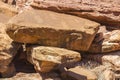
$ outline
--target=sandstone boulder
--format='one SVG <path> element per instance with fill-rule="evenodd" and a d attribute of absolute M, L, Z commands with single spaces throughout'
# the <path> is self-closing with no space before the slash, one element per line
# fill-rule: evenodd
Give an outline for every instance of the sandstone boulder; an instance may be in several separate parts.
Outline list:
<path fill-rule="evenodd" d="M 74 16 L 63 14 L 53 12 L 49 11 L 41 10 L 31 10 L 29 11 L 27 10 L 20 14 L 19 14 L 11 19 L 8 23 L 7 27 L 7 33 L 14 41 L 22 43 L 39 44 L 46 46 L 51 46 L 64 47 L 70 49 L 76 50 L 80 50 L 84 51 L 88 50 L 91 43 L 95 36 L 97 31 L 98 31 L 99 25 L 98 23 L 85 19 Z"/>
<path fill-rule="evenodd" d="M 68 69 L 65 73 L 64 76 L 66 75 L 66 79 L 65 80 L 69 79 L 70 80 L 97 80 L 97 76 L 94 74 L 95 73 L 87 69 L 77 66 L 78 67 Z"/>
<path fill-rule="evenodd" d="M 5 32 L 5 30 L 6 26 L 4 24 L 0 23 L 0 72 L 2 73 L 6 71 L 8 69 L 9 65 L 16 54 L 18 49 L 22 46 L 21 45 L 12 41 L 9 37 Z"/>
<path fill-rule="evenodd" d="M 28 47 L 27 50 L 27 57 L 29 61 L 30 62 L 34 65 L 35 69 L 40 72 L 48 72 L 52 70 L 56 69 L 63 65 L 66 66 L 71 63 L 74 63 L 80 61 L 81 58 L 80 53 L 73 51 L 60 48 L 51 47 L 37 46 L 30 46 L 32 47 Z"/>
<path fill-rule="evenodd" d="M 82 17 L 90 19 L 98 22 L 104 24 L 111 25 L 113 26 L 114 24 L 114 27 L 118 27 L 120 29 L 120 4 L 119 0 L 113 0 L 115 1 L 111 0 L 33 0 L 33 3 L 30 5 L 36 8 L 44 9 L 60 12 L 68 13 Z"/>
<path fill-rule="evenodd" d="M 112 30 L 114 31 L 109 31 L 101 33 L 101 35 L 99 35 L 96 37 L 95 38 L 91 46 L 88 51 L 90 52 L 97 53 L 103 53 L 115 51 L 120 50 L 120 30 Z"/>

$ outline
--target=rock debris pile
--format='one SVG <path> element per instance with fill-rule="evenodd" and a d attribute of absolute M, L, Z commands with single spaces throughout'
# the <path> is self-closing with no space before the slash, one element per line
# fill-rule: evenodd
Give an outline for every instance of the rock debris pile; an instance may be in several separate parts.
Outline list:
<path fill-rule="evenodd" d="M 0 80 L 120 80 L 120 4 L 119 0 L 61 0 L 6 0 L 1 0 L 0 3 L 0 43 L 0 72 L 1 76 Z"/>

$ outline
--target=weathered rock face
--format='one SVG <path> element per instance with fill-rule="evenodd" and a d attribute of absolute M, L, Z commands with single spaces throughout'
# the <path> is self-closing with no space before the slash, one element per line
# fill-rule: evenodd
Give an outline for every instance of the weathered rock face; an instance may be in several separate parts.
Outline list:
<path fill-rule="evenodd" d="M 114 70 L 118 70 L 116 71 L 120 70 L 120 51 L 115 51 L 117 52 L 111 52 L 103 54 L 89 54 L 85 55 L 87 54 L 82 55 L 85 59 L 89 59 L 99 62 L 104 65 L 106 65 L 110 67 L 114 68 Z"/>
<path fill-rule="evenodd" d="M 16 9 L 11 6 L 4 3 L 0 1 L 0 22 L 4 23 L 8 22 L 8 20 L 12 17 L 17 14 L 17 13 Z"/>
<path fill-rule="evenodd" d="M 116 52 L 114 52 L 107 54 L 109 55 L 104 55 L 102 58 L 102 63 L 108 65 L 106 64 L 111 64 L 113 67 L 118 68 L 120 69 L 120 51 Z"/>
<path fill-rule="evenodd" d="M 5 30 L 6 26 L 4 24 L 0 23 L 0 71 L 1 73 L 6 71 L 13 58 L 16 54 L 18 49 L 19 49 L 21 45 L 17 43 L 13 42 L 12 41 L 9 37 L 5 32 Z"/>
<path fill-rule="evenodd" d="M 83 68 L 78 66 L 78 67 L 68 69 L 64 74 L 64 77 L 66 74 L 66 79 L 63 80 L 65 80 L 69 79 L 70 80 L 81 80 L 79 79 L 84 80 L 97 80 L 97 76 L 93 73 L 95 72 L 89 71 L 91 70 L 85 69 Z"/>
<path fill-rule="evenodd" d="M 111 31 L 107 32 L 109 31 L 105 32 L 104 32 L 98 35 L 97 38 L 95 38 L 89 50 L 89 52 L 98 53 L 110 52 L 120 50 L 120 30 L 112 30 L 114 31 L 109 32 Z"/>
<path fill-rule="evenodd" d="M 36 70 L 40 72 L 48 72 L 54 69 L 58 69 L 57 68 L 61 66 L 59 65 L 66 64 L 63 66 L 67 66 L 67 64 L 73 63 L 79 61 L 80 61 L 81 58 L 80 53 L 64 49 L 52 47 L 36 46 L 37 47 L 32 46 L 34 47 L 30 47 L 27 49 L 27 53 L 28 59 L 32 64 L 34 64 Z"/>
<path fill-rule="evenodd" d="M 113 25 L 119 28 L 120 28 L 120 15 L 119 17 L 120 13 L 120 4 L 119 0 L 98 0 L 100 1 L 96 0 L 98 1 L 94 0 L 58 0 L 60 1 L 56 0 L 33 0 L 33 3 L 30 5 L 37 8 L 50 10 L 62 12 L 67 13 L 73 14 L 78 16 L 86 18 L 102 23 L 109 25 Z"/>
<path fill-rule="evenodd" d="M 1 80 L 42 80 L 42 79 L 39 73 L 17 73 L 16 76 L 15 76 L 11 78 L 7 78 Z"/>
<path fill-rule="evenodd" d="M 65 47 L 69 49 L 77 50 L 81 50 L 84 51 L 88 50 L 91 43 L 94 38 L 95 35 L 98 30 L 99 26 L 99 24 L 95 22 L 85 19 L 74 16 L 63 14 L 53 12 L 49 11 L 41 10 L 32 10 L 28 11 L 28 10 L 20 14 L 19 14 L 13 18 L 8 22 L 7 34 L 15 41 L 23 43 L 35 43 L 40 44 L 46 46 L 50 46 Z"/>
<path fill-rule="evenodd" d="M 17 14 L 17 11 L 14 7 L 4 3 L 0 1 L 0 13 L 6 14 L 8 16 L 13 16 Z"/>
<path fill-rule="evenodd" d="M 106 70 L 103 72 L 104 78 L 104 80 L 115 80 L 115 74 L 110 70 Z"/>
<path fill-rule="evenodd" d="M 114 71 L 115 72 L 112 68 L 111 69 L 109 65 L 102 65 L 100 66 L 99 66 L 93 69 L 92 71 L 95 72 L 95 73 L 98 77 L 98 79 L 103 80 L 115 80 L 116 78 Z"/>
<path fill-rule="evenodd" d="M 28 10 L 32 8 L 30 5 L 30 3 L 34 0 L 16 0 L 16 7 L 19 13 L 23 12 L 25 9 L 29 9 Z"/>

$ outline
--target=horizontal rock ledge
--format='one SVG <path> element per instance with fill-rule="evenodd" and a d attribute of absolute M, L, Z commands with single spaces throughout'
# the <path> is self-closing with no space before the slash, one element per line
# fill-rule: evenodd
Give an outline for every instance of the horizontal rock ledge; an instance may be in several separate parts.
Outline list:
<path fill-rule="evenodd" d="M 86 0 L 88 1 L 84 0 L 58 0 L 60 1 L 56 0 L 33 0 L 33 2 L 31 4 L 32 7 L 40 9 L 52 10 L 53 11 L 67 13 L 79 16 L 85 18 L 95 21 L 96 21 L 103 24 L 107 25 L 114 26 L 114 28 L 118 28 L 120 29 L 120 4 L 119 0 L 103 0 L 105 1 L 101 0 L 98 1 L 94 0 Z"/>
<path fill-rule="evenodd" d="M 22 43 L 37 44 L 43 45 L 44 46 L 48 46 L 63 47 L 74 50 L 78 50 L 87 51 L 97 32 L 100 24 L 93 21 L 88 20 L 83 18 L 81 18 L 74 16 L 63 14 L 58 13 L 50 11 L 42 10 L 31 10 L 29 11 L 27 10 L 22 13 L 17 15 L 10 20 L 7 25 L 7 33 L 14 41 Z"/>

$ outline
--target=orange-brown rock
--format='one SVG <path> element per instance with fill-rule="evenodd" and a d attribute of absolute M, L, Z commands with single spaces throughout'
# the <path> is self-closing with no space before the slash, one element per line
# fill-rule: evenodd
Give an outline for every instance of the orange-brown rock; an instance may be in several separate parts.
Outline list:
<path fill-rule="evenodd" d="M 42 10 L 27 10 L 20 14 L 19 14 L 11 19 L 8 23 L 7 28 L 7 33 L 14 41 L 22 43 L 39 44 L 46 46 L 50 46 L 63 47 L 70 49 L 77 50 L 85 51 L 89 49 L 89 47 L 95 36 L 98 30 L 99 26 L 99 24 L 95 22 L 82 18 L 81 18 L 74 16 L 58 13 L 50 11 Z"/>
<path fill-rule="evenodd" d="M 48 72 L 52 70 L 58 69 L 60 65 L 61 66 L 62 64 L 66 64 L 63 66 L 67 66 L 67 64 L 74 63 L 80 61 L 81 58 L 80 53 L 73 51 L 65 49 L 52 47 L 38 46 L 30 46 L 32 47 L 28 47 L 27 50 L 27 57 L 29 61 L 30 62 L 34 65 L 35 69 L 39 72 Z"/>
<path fill-rule="evenodd" d="M 88 51 L 90 52 L 97 53 L 102 53 L 115 51 L 120 50 L 120 30 L 112 30 L 114 31 L 109 31 L 101 33 L 101 35 L 99 35 L 96 37 L 95 38 L 91 46 Z"/>
<path fill-rule="evenodd" d="M 94 74 L 95 73 L 87 69 L 77 66 L 78 67 L 72 68 L 71 68 L 67 70 L 66 71 L 64 75 L 66 75 L 66 79 L 65 80 L 67 79 L 72 80 L 97 80 L 97 76 Z"/>
<path fill-rule="evenodd" d="M 33 0 L 33 3 L 30 5 L 37 8 L 50 10 L 55 11 L 61 12 L 68 13 L 82 17 L 90 19 L 98 22 L 104 24 L 111 25 L 113 26 L 114 24 L 114 27 L 118 27 L 120 30 L 120 7 L 119 9 L 120 5 L 120 1 L 118 0 Z"/>
<path fill-rule="evenodd" d="M 0 1 L 0 22 L 3 23 L 7 23 L 10 18 L 17 14 L 17 13 L 16 9 L 11 6 L 4 3 Z"/>
<path fill-rule="evenodd" d="M 12 41 L 12 39 L 10 39 L 8 35 L 7 35 L 5 31 L 6 27 L 4 24 L 0 23 L 0 72 L 2 73 L 6 71 L 8 69 L 9 65 L 16 54 L 18 49 L 22 46 L 21 45 Z"/>
<path fill-rule="evenodd" d="M 0 1 L 0 13 L 6 14 L 8 16 L 13 16 L 17 14 L 18 13 L 16 9 L 14 7 L 4 3 Z"/>

